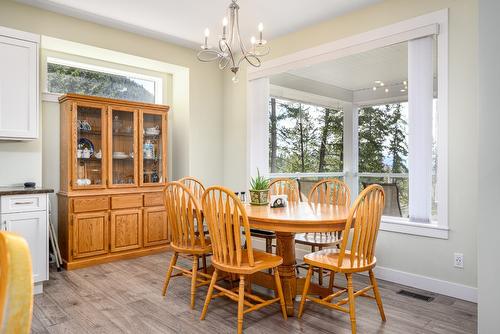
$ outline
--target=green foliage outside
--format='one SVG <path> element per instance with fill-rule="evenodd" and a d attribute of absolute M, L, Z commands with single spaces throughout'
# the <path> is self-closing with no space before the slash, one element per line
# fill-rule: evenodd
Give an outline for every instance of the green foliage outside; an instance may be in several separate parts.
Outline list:
<path fill-rule="evenodd" d="M 52 63 L 48 63 L 48 91 L 54 93 L 75 93 L 87 95 L 98 96 L 135 101 L 154 103 L 155 99 L 154 95 L 137 82 L 127 77 L 123 76 L 93 71 L 62 65 Z"/>
<path fill-rule="evenodd" d="M 270 169 L 271 173 L 320 172 L 334 172 L 343 171 L 343 111 L 339 109 L 328 108 L 297 102 L 288 101 L 272 98 L 270 102 L 270 144 Z"/>

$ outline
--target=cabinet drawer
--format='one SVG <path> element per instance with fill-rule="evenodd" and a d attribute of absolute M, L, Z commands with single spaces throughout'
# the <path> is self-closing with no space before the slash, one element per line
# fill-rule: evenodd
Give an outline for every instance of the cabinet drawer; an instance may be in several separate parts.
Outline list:
<path fill-rule="evenodd" d="M 160 206 L 164 206 L 164 196 L 163 192 L 157 192 L 155 193 L 146 193 L 144 196 L 144 206 L 147 207 Z"/>
<path fill-rule="evenodd" d="M 47 194 L 33 194 L 29 195 L 22 195 L 2 196 L 1 201 L 0 212 L 5 213 L 27 212 L 34 211 L 42 211 L 46 210 L 47 206 Z"/>
<path fill-rule="evenodd" d="M 78 198 L 73 199 L 73 212 L 76 213 L 85 212 L 109 210 L 109 201 L 108 197 L 104 196 L 98 196 L 100 197 Z"/>
<path fill-rule="evenodd" d="M 111 208 L 114 209 L 133 208 L 142 207 L 143 201 L 143 195 L 141 194 L 137 194 L 133 195 L 111 196 Z"/>

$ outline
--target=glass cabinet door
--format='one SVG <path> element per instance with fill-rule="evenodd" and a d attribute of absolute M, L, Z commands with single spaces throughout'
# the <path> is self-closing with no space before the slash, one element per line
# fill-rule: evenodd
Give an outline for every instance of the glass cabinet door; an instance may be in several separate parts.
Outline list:
<path fill-rule="evenodd" d="M 109 187 L 128 187 L 137 185 L 137 166 L 136 162 L 137 154 L 136 146 L 137 138 L 137 110 L 126 108 L 115 108 L 111 107 L 109 112 L 108 119 L 110 126 L 109 140 L 110 144 L 109 153 L 110 164 L 109 171 Z"/>
<path fill-rule="evenodd" d="M 72 107 L 73 132 L 77 136 L 70 136 L 73 138 L 72 147 L 72 155 L 73 159 L 72 168 L 72 188 L 76 189 L 85 188 L 104 188 L 106 183 L 104 168 L 105 164 L 103 161 L 105 153 L 106 124 L 105 119 L 105 108 L 99 105 L 74 103 Z"/>
<path fill-rule="evenodd" d="M 140 167 L 140 171 L 141 185 L 156 185 L 165 183 L 166 177 L 166 114 L 160 112 L 148 111 L 141 111 L 140 122 L 140 150 L 141 154 Z"/>

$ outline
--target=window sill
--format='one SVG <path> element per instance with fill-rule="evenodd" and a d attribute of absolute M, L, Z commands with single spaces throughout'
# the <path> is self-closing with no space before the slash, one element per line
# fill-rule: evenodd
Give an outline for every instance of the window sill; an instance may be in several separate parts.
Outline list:
<path fill-rule="evenodd" d="M 436 222 L 426 223 L 411 222 L 407 219 L 383 216 L 381 221 L 380 230 L 389 232 L 393 232 L 427 237 L 433 238 L 444 239 L 448 239 L 448 235 L 449 229 L 448 227 L 439 226 Z"/>

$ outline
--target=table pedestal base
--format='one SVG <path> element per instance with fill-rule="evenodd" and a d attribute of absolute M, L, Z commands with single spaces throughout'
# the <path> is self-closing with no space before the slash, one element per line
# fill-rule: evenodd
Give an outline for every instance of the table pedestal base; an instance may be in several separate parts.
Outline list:
<path fill-rule="evenodd" d="M 297 278 L 296 273 L 295 238 L 293 233 L 286 233 L 278 232 L 277 235 L 277 249 L 276 254 L 283 257 L 283 263 L 278 268 L 281 280 L 285 301 L 287 313 L 288 316 L 294 316 L 295 305 L 294 304 L 296 296 L 302 294 L 305 282 L 305 278 Z M 260 286 L 273 290 L 275 289 L 274 277 L 266 272 L 259 272 L 252 275 L 251 282 Z M 319 295 L 323 298 L 331 294 L 330 289 L 321 286 L 317 284 L 311 283 L 309 290 L 311 294 Z"/>

